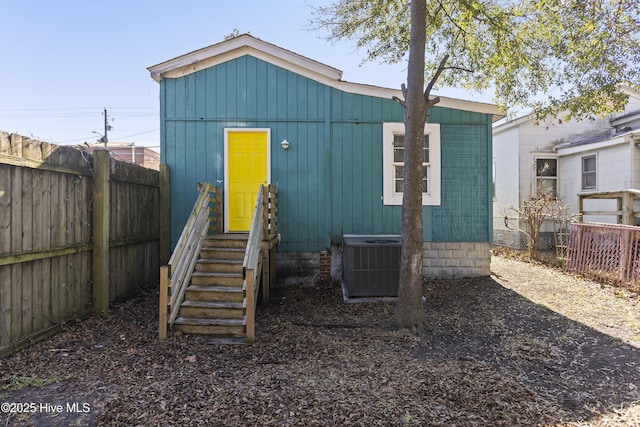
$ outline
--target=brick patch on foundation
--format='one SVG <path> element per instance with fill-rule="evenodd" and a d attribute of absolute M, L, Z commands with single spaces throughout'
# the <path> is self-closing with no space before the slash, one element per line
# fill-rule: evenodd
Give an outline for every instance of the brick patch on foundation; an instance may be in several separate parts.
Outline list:
<path fill-rule="evenodd" d="M 320 254 L 320 266 L 319 279 L 322 281 L 329 281 L 331 278 L 331 253 L 328 251 L 321 251 Z"/>

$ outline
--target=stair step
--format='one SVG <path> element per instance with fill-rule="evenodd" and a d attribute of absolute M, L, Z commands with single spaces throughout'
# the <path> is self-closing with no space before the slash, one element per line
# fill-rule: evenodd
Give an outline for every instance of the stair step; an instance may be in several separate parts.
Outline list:
<path fill-rule="evenodd" d="M 244 319 L 202 319 L 194 318 L 178 317 L 175 321 L 176 324 L 187 325 L 196 325 L 219 326 L 244 326 L 245 324 Z"/>
<path fill-rule="evenodd" d="M 201 258 L 208 259 L 224 259 L 243 260 L 245 255 L 245 248 L 227 248 L 216 246 L 202 246 L 200 253 Z"/>
<path fill-rule="evenodd" d="M 196 271 L 205 272 L 237 273 L 242 273 L 243 265 L 243 260 L 223 259 L 198 259 L 196 266 Z"/>
<path fill-rule="evenodd" d="M 202 334 L 223 335 L 226 337 L 243 337 L 245 333 L 245 323 L 244 319 L 203 319 L 179 317 L 174 324 L 176 329 L 188 334 Z"/>
<path fill-rule="evenodd" d="M 203 301 L 226 302 L 242 302 L 244 299 L 244 290 L 240 287 L 218 286 L 188 286 L 186 290 L 186 301 Z"/>
<path fill-rule="evenodd" d="M 180 312 L 180 316 L 187 318 L 214 319 L 244 319 L 246 304 L 245 302 L 229 302 L 207 301 L 184 301 L 181 305 Z"/>
<path fill-rule="evenodd" d="M 185 299 L 181 304 L 179 317 L 174 322 L 175 329 L 188 334 L 206 334 L 210 344 L 246 344 L 246 305 L 242 264 L 244 260 L 248 237 L 245 232 L 235 234 L 220 234 L 209 236 L 204 239 L 200 252 L 200 257 L 192 274 L 190 283 L 186 290 Z"/>
<path fill-rule="evenodd" d="M 243 234 L 218 234 L 210 236 L 204 239 L 202 246 L 206 248 L 212 247 L 245 248 L 247 243 L 248 238 L 248 234 L 241 233 Z"/>
<path fill-rule="evenodd" d="M 199 286 L 218 286 L 237 287 L 241 287 L 244 280 L 241 272 L 230 273 L 218 272 L 207 272 L 197 271 L 192 273 L 190 285 Z"/>

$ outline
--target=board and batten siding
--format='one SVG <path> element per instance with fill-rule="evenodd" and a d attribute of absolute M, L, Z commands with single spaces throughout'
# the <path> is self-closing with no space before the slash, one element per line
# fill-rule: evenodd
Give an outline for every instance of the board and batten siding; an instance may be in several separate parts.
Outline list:
<path fill-rule="evenodd" d="M 401 207 L 382 205 L 382 123 L 387 122 L 403 122 L 403 108 L 394 100 L 343 92 L 251 56 L 244 56 L 177 79 L 165 78 L 160 82 L 162 162 L 168 164 L 171 172 L 171 239 L 174 246 L 197 196 L 197 182 L 206 181 L 222 187 L 224 174 L 224 128 L 271 128 L 271 182 L 279 187 L 279 230 L 282 236 L 279 252 L 317 252 L 330 247 L 332 234 L 353 233 L 401 233 Z M 441 124 L 442 144 L 442 206 L 424 207 L 425 240 L 442 241 L 489 241 L 491 234 L 491 115 L 435 107 L 429 121 Z M 284 151 L 279 144 L 285 138 L 292 144 Z"/>

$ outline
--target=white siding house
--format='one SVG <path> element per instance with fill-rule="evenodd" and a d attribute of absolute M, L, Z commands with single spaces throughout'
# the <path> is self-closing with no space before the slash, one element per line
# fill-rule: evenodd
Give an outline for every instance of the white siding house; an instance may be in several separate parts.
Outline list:
<path fill-rule="evenodd" d="M 634 130 L 626 127 L 611 129 L 616 134 L 590 140 L 565 143 L 557 146 L 557 153 L 561 167 L 560 190 L 559 196 L 569 204 L 570 213 L 578 213 L 577 196 L 581 194 L 604 192 L 612 192 L 631 189 L 640 189 L 640 148 L 635 144 L 640 144 L 640 112 L 636 112 L 637 122 Z M 583 207 L 584 211 L 618 211 L 616 199 L 607 200 L 585 200 Z M 618 215 L 585 215 L 584 222 L 618 223 Z"/>
<path fill-rule="evenodd" d="M 537 125 L 534 116 L 527 116 L 493 125 L 494 181 L 494 244 L 523 247 L 523 239 L 518 232 L 508 230 L 504 223 L 504 212 L 511 207 L 520 208 L 523 201 L 534 197 L 539 189 L 551 189 L 569 208 L 570 213 L 578 213 L 578 194 L 594 192 L 640 189 L 640 149 L 635 144 L 640 141 L 640 92 L 627 87 L 625 91 L 631 96 L 624 112 L 593 120 L 559 122 L 551 119 Z M 605 200 L 587 200 L 584 210 L 615 210 L 617 201 Z M 617 216 L 586 216 L 585 221 L 617 223 Z"/>

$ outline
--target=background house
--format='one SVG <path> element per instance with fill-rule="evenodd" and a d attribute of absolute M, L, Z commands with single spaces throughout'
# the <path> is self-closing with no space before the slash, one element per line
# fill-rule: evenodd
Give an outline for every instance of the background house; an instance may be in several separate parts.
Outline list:
<path fill-rule="evenodd" d="M 560 124 L 551 119 L 537 125 L 534 116 L 527 116 L 495 125 L 493 131 L 494 195 L 494 243 L 516 247 L 527 246 L 519 232 L 508 230 L 504 223 L 503 214 L 509 207 L 522 207 L 522 201 L 532 198 L 540 189 L 553 191 L 569 208 L 569 214 L 579 214 L 579 195 L 597 192 L 640 189 L 640 150 L 635 145 L 640 127 L 640 93 L 629 87 L 625 87 L 629 100 L 623 112 L 594 120 L 570 121 Z M 617 211 L 617 202 L 613 200 L 587 200 L 583 209 L 591 211 Z M 584 221 L 617 223 L 618 215 L 585 216 Z"/>
<path fill-rule="evenodd" d="M 107 142 L 107 149 L 110 153 L 111 157 L 117 160 L 135 164 L 150 169 L 159 170 L 160 158 L 160 153 L 144 146 L 136 146 L 134 142 L 129 143 L 121 142 Z M 84 143 L 86 144 L 77 146 L 78 149 L 91 151 L 104 149 L 105 145 L 104 143 Z"/>
<path fill-rule="evenodd" d="M 281 240 L 278 250 L 279 267 L 286 265 L 293 269 L 317 268 L 321 252 L 340 244 L 343 234 L 400 234 L 401 228 L 403 109 L 391 96 L 401 97 L 401 91 L 342 81 L 341 71 L 247 35 L 243 35 L 150 67 L 151 76 L 160 83 L 161 141 L 161 162 L 169 166 L 171 178 L 171 239 L 174 246 L 196 198 L 196 182 L 206 181 L 225 189 L 225 231 L 243 231 L 245 218 L 252 210 L 250 190 L 242 188 L 242 182 L 271 182 L 279 187 L 279 228 Z M 491 123 L 500 117 L 494 105 L 443 98 L 425 125 L 424 191 L 423 200 L 425 274 L 441 276 L 489 275 L 489 246 L 492 235 L 491 164 Z"/>

